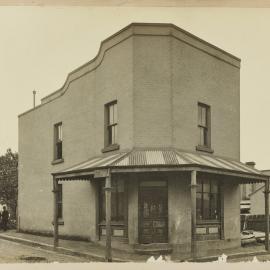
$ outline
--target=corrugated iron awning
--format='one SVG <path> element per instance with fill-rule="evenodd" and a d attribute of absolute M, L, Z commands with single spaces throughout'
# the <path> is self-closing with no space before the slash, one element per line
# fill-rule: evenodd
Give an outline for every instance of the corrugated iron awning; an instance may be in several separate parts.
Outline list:
<path fill-rule="evenodd" d="M 60 172 L 54 173 L 55 176 L 60 175 L 68 177 L 69 174 L 75 177 L 74 173 L 79 172 L 92 173 L 98 169 L 110 168 L 114 169 L 120 168 L 124 169 L 127 168 L 131 168 L 170 167 L 182 167 L 180 168 L 195 166 L 193 167 L 207 168 L 234 172 L 240 174 L 252 175 L 256 178 L 266 179 L 266 176 L 256 169 L 250 167 L 240 162 L 231 159 L 223 158 L 208 154 L 182 151 L 175 149 L 135 149 L 130 151 L 97 157 L 71 167 Z"/>

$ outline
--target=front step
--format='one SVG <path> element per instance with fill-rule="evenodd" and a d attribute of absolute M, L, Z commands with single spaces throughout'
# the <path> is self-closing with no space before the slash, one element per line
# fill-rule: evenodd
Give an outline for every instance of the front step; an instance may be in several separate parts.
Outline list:
<path fill-rule="evenodd" d="M 134 251 L 139 254 L 148 255 L 166 255 L 172 253 L 172 249 L 169 244 L 165 243 L 155 243 L 151 244 L 141 244 L 137 245 L 134 247 Z"/>

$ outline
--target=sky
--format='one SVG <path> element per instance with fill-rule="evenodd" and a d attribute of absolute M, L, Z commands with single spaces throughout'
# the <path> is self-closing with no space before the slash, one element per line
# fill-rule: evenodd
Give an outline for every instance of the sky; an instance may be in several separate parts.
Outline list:
<path fill-rule="evenodd" d="M 9 7 L 0 6 L 0 154 L 4 154 L 9 147 L 14 151 L 18 151 L 18 115 L 33 107 L 32 91 L 37 90 L 36 104 L 40 103 L 41 98 L 62 87 L 69 72 L 95 57 L 100 46 L 100 42 L 132 22 L 147 22 L 172 23 L 242 59 L 241 66 L 240 114 L 241 120 L 240 126 L 241 134 L 241 161 L 255 161 L 257 169 L 270 169 L 270 92 L 269 70 L 270 56 L 270 9 L 264 8 L 194 8 L 120 7 Z"/>

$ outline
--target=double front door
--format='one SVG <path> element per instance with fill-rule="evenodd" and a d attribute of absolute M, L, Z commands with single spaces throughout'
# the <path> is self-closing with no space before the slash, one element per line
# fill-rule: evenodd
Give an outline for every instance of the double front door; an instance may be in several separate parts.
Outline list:
<path fill-rule="evenodd" d="M 140 183 L 139 211 L 140 215 L 139 227 L 140 226 L 139 232 L 140 238 L 140 243 L 144 244 L 157 243 L 168 243 L 168 200 L 167 181 L 144 181 Z"/>

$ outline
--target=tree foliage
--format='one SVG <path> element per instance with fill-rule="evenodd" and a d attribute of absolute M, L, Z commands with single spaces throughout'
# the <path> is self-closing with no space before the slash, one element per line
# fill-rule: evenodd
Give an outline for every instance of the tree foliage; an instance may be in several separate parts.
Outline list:
<path fill-rule="evenodd" d="M 11 216 L 14 218 L 16 217 L 17 199 L 18 195 L 18 153 L 14 152 L 13 153 L 11 149 L 7 149 L 7 151 L 4 155 L 0 156 L 0 203 L 6 204 L 8 207 L 10 211 Z"/>

